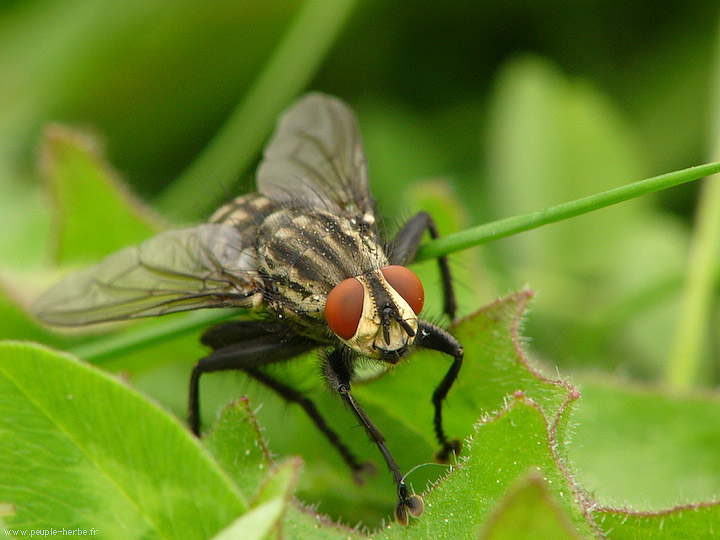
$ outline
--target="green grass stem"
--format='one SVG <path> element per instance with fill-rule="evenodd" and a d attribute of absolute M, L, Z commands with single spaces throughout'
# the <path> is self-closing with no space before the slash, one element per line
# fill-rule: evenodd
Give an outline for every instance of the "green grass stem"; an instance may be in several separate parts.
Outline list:
<path fill-rule="evenodd" d="M 507 218 L 470 228 L 424 244 L 417 253 L 416 260 L 423 260 L 448 254 L 525 231 L 587 213 L 641 196 L 700 179 L 706 176 L 720 172 L 720 162 L 713 162 L 657 176 L 545 209 Z"/>

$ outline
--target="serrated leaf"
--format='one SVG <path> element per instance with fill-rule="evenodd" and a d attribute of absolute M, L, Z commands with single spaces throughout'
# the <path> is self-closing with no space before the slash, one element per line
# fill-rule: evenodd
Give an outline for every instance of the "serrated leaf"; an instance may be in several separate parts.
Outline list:
<path fill-rule="evenodd" d="M 462 323 L 455 331 L 465 347 L 466 357 L 458 387 L 451 391 L 446 410 L 449 425 L 460 426 L 461 431 L 450 434 L 465 436 L 480 415 L 504 409 L 508 400 L 517 395 L 529 399 L 533 396 L 542 404 L 551 425 L 542 422 L 538 438 L 548 442 L 548 429 L 554 438 L 564 433 L 558 418 L 564 418 L 567 405 L 578 396 L 570 385 L 541 378 L 528 364 L 522 352 L 517 331 L 530 294 L 524 291 L 495 302 Z M 447 360 L 432 352 L 419 352 L 407 363 L 380 379 L 356 387 L 356 393 L 377 425 L 381 428 L 396 458 L 407 468 L 428 461 L 436 447 L 431 425 L 432 411 L 430 400 L 433 389 L 448 367 Z M 250 474 L 257 476 L 250 484 L 258 483 L 257 467 L 267 462 L 265 452 L 258 449 L 259 430 L 247 421 L 247 405 L 241 402 L 239 406 L 228 409 L 221 419 L 220 428 L 210 436 L 211 445 L 217 448 L 217 441 L 229 436 L 222 444 L 226 451 L 220 462 L 239 463 L 249 459 Z M 308 473 L 312 475 L 333 460 L 335 452 L 311 425 L 302 429 L 292 428 L 287 416 L 292 409 L 286 407 L 282 412 L 272 411 L 284 417 L 281 423 L 276 416 L 269 416 L 265 426 L 272 445 L 285 433 L 293 438 L 297 449 L 302 449 L 304 436 L 315 441 L 319 450 L 314 454 L 302 453 L 309 462 Z M 347 501 L 344 516 L 352 515 L 349 507 L 366 496 L 368 487 L 360 488 L 349 483 L 350 473 L 341 465 L 339 476 L 327 478 L 326 491 L 317 491 L 313 500 L 321 500 L 324 508 L 332 497 Z M 388 478 L 378 471 L 379 487 L 370 492 L 385 501 L 387 512 L 391 511 L 393 503 L 393 490 Z M 443 467 L 419 469 L 407 478 L 420 491 L 426 478 L 436 478 Z M 452 506 L 462 499 L 473 500 L 471 493 L 484 493 L 485 486 L 466 485 L 454 491 Z M 503 454 L 506 433 L 495 439 L 483 437 L 489 447 L 479 453 Z M 361 439 L 364 446 L 352 446 L 353 450 L 370 451 L 369 455 L 377 462 L 376 449 Z M 518 471 L 513 471 L 500 485 L 506 488 L 513 482 Z M 231 420 L 232 415 L 240 415 L 236 432 Z M 473 513 L 473 518 L 465 518 L 478 525 L 481 514 Z M 497 479 L 494 475 L 487 482 L 497 490 Z M 339 418 L 347 412 L 335 406 Z M 240 447 L 249 455 L 234 455 Z M 518 437 L 526 441 L 530 438 L 526 432 Z M 443 498 L 433 492 L 428 499 Z M 264 394 L 265 399 L 263 410 L 265 414 L 268 396 Z M 283 378 L 293 380 L 285 371 Z M 419 521 L 433 519 L 425 515 Z M 435 471 L 427 475 L 421 471 Z M 471 447 L 463 452 L 474 452 Z M 303 418 L 300 410 L 298 420 Z"/>
<path fill-rule="evenodd" d="M 54 227 L 55 260 L 59 263 L 74 263 L 92 261 L 128 245 L 138 243 L 160 230 L 160 220 L 131 195 L 105 161 L 99 149 L 99 144 L 88 135 L 61 126 L 51 126 L 45 132 L 41 153 L 41 168 L 52 192 L 55 214 Z"/>
<path fill-rule="evenodd" d="M 117 380 L 68 356 L 58 354 L 37 345 L 6 342 L 0 346 L 0 501 L 13 505 L 15 514 L 6 518 L 6 526 L 15 529 L 98 529 L 103 538 L 192 538 L 205 539 L 229 523 L 246 509 L 246 503 L 217 466 L 177 421 Z"/>
<path fill-rule="evenodd" d="M 665 540 L 688 539 L 707 539 L 716 538 L 720 527 L 720 503 L 715 502 L 695 505 L 687 505 L 659 512 L 638 512 L 616 509 L 600 509 L 594 512 L 595 519 L 608 540 L 629 540 L 642 539 Z"/>
<path fill-rule="evenodd" d="M 658 389 L 636 387 L 616 381 L 590 379 L 583 384 L 583 403 L 572 419 L 576 424 L 572 443 L 567 447 L 568 458 L 576 465 L 579 482 L 594 495 L 597 507 L 592 510 L 593 518 L 608 538 L 710 538 L 720 527 L 720 507 L 714 501 L 720 489 L 720 467 L 717 457 L 717 449 L 720 442 L 720 405 L 716 395 L 692 396 L 669 395 Z"/>
<path fill-rule="evenodd" d="M 552 427 L 538 406 L 521 395 L 492 419 L 477 425 L 475 434 L 469 442 L 466 457 L 461 460 L 456 468 L 425 496 L 426 510 L 421 518 L 413 521 L 410 527 L 391 526 L 385 537 L 389 539 L 418 539 L 422 538 L 445 539 L 477 538 L 496 506 L 515 483 L 530 472 L 540 476 L 552 492 L 561 514 L 586 538 L 593 538 L 597 536 L 594 526 L 586 513 L 580 492 L 557 456 Z"/>
<path fill-rule="evenodd" d="M 503 499 L 514 501 L 517 512 L 532 516 L 538 507 L 538 498 L 518 502 L 512 488 L 529 470 L 541 475 L 559 514 L 556 525 L 568 521 L 587 539 L 600 533 L 588 518 L 590 512 L 600 531 L 618 539 L 642 534 L 672 539 L 687 531 L 707 532 L 717 527 L 717 505 L 703 504 L 652 513 L 598 507 L 569 474 L 564 458 L 567 420 L 578 396 L 573 386 L 543 378 L 527 363 L 517 331 L 530 293 L 523 292 L 496 302 L 464 321 L 453 331 L 466 347 L 466 360 L 458 386 L 451 391 L 446 410 L 448 423 L 458 426 L 483 412 L 487 418 L 466 445 L 457 467 L 425 495 L 426 513 L 405 529 L 394 525 L 373 534 L 372 538 L 475 538 L 482 532 L 489 533 L 495 510 Z M 0 472 L 18 470 L 17 461 L 33 455 L 26 447 L 11 446 L 19 441 L 32 442 L 32 449 L 53 447 L 54 454 L 40 453 L 34 461 L 42 464 L 43 477 L 59 483 L 63 500 L 79 501 L 80 506 L 59 510 L 38 495 L 40 487 L 19 503 L 7 495 L 7 485 L 0 483 L 0 500 L 9 502 L 18 515 L 8 515 L 8 527 L 21 526 L 29 511 L 48 504 L 53 511 L 49 524 L 71 520 L 73 513 L 92 507 L 94 523 L 120 518 L 133 526 L 131 488 L 117 501 L 103 474 L 76 473 L 77 465 L 91 455 L 96 463 L 113 462 L 103 470 L 115 486 L 125 484 L 118 454 L 142 470 L 151 468 L 157 477 L 156 460 L 163 456 L 164 474 L 170 475 L 178 440 L 192 441 L 178 424 L 168 419 L 176 431 L 158 428 L 157 413 L 137 412 L 144 408 L 154 409 L 118 382 L 88 367 L 33 345 L 4 345 L 0 352 L 21 357 L 3 365 L 2 420 L 6 435 L 0 441 Z M 436 382 L 433 370 L 441 377 L 447 365 L 429 352 L 416 355 L 392 374 L 357 388 L 356 394 L 366 400 L 400 462 L 431 454 L 434 445 L 428 419 L 412 411 L 422 410 L 420 396 L 429 397 Z M 267 475 L 273 468 L 247 401 L 227 409 L 208 442 L 247 500 L 270 502 L 288 485 L 280 474 Z M 613 409 L 619 418 L 633 411 L 648 411 L 633 421 L 632 432 L 655 415 L 681 421 L 688 414 L 666 415 L 669 404 L 654 396 L 637 395 L 599 385 L 589 386 L 589 399 L 597 401 L 577 428 L 574 443 L 595 445 L 586 433 L 609 426 Z M 283 506 L 282 532 L 289 538 L 364 538 L 359 532 L 326 522 L 313 513 L 292 504 Z M 319 442 L 324 451 L 310 458 L 317 467 L 331 458 L 331 450 L 311 426 L 302 434 Z M 267 507 L 256 515 L 259 534 L 280 522 L 277 508 L 268 514 Z M 327 492 L 338 492 L 350 504 L 363 491 L 355 486 L 331 482 Z M 706 400 L 696 400 L 695 416 L 712 431 L 713 413 Z M 183 483 L 194 462 L 181 452 L 176 461 Z M 383 488 L 371 492 L 392 507 L 392 489 Z M 137 434 L 152 441 L 150 459 L 140 449 Z M 134 488 L 144 503 L 155 499 L 134 480 Z M 21 421 L 17 405 L 32 395 L 33 399 Z M 212 509 L 227 516 L 228 510 L 213 495 Z M 421 475 L 414 471 L 407 479 L 421 491 Z M 152 523 L 174 522 L 174 510 Z M 195 494 L 201 488 L 184 486 L 180 491 Z M 287 422 L 271 421 L 292 434 Z M 699 431 L 687 423 L 688 438 Z M 369 399 L 384 391 L 393 397 Z M 46 485 L 30 475 L 31 485 Z M 101 512 L 106 507 L 113 507 L 112 517 Z M 69 389 L 70 381 L 81 382 L 74 391 Z M 86 438 L 94 442 L 87 448 L 81 444 Z M 411 370 L 418 369 L 422 377 L 416 379 Z M 8 391 L 22 389 L 21 398 Z M 338 417 L 347 412 L 335 406 Z M 162 437 L 166 450 L 154 439 Z M 602 452 L 615 456 L 615 450 L 607 449 Z M 364 442 L 372 455 L 376 449 Z"/>

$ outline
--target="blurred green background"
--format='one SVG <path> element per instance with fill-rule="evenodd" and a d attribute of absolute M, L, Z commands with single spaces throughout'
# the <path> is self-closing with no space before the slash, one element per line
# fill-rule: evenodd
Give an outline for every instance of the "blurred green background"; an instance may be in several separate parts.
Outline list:
<path fill-rule="evenodd" d="M 367 149 L 373 191 L 390 229 L 421 207 L 436 213 L 442 233 L 541 208 L 718 157 L 718 29 L 720 5 L 716 0 L 658 1 L 583 0 L 487 1 L 206 1 L 171 2 L 78 0 L 4 1 L 0 8 L 0 280 L 7 295 L 24 304 L 40 290 L 33 278 L 53 268 L 52 211 L 37 160 L 42 133 L 48 123 L 60 123 L 92 132 L 103 141 L 107 159 L 138 196 L 175 223 L 198 220 L 227 197 L 253 189 L 252 172 L 278 112 L 306 90 L 319 90 L 343 97 L 356 110 Z M 537 293 L 525 325 L 531 351 L 551 375 L 600 371 L 646 381 L 674 383 L 667 369 L 678 348 L 687 264 L 695 232 L 694 220 L 699 184 L 678 188 L 451 256 L 465 315 L 498 296 L 527 285 Z M 717 288 L 712 280 L 699 333 L 693 339 L 698 349 L 690 383 L 712 388 L 720 381 Z M 247 122 L 229 132 L 237 137 L 237 152 L 224 150 L 231 172 L 193 165 L 231 117 Z M 140 385 L 182 413 L 184 396 L 165 376 L 149 373 Z M 441 317 L 434 265 L 423 263 L 430 317 Z M 37 330 L 0 322 L 0 337 L 39 339 Z M 187 348 L 177 383 L 183 389 L 187 371 L 201 349 Z M 188 191 L 176 182 L 190 171 L 202 173 Z M 716 259 L 711 257 L 710 274 L 717 275 Z M 102 237 L 102 213 L 94 226 Z"/>

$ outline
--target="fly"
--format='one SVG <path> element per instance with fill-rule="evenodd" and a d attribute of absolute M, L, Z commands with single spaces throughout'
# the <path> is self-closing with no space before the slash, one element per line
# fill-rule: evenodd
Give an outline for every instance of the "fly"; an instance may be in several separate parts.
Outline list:
<path fill-rule="evenodd" d="M 310 398 L 264 370 L 268 365 L 288 360 L 314 349 L 322 350 L 324 376 L 330 388 L 337 392 L 378 448 L 392 473 L 397 491 L 395 518 L 401 525 L 422 514 L 425 505 L 420 495 L 410 493 L 384 438 L 352 394 L 351 384 L 359 358 L 368 358 L 387 365 L 397 364 L 416 346 L 436 350 L 453 357 L 450 368 L 433 393 L 435 434 L 440 446 L 436 458 L 443 462 L 460 449 L 459 440 L 447 438 L 442 425 L 442 403 L 457 377 L 463 358 L 463 348 L 449 332 L 419 318 L 425 299 L 420 279 L 406 265 L 411 263 L 426 231 L 433 239 L 439 235 L 431 216 L 423 211 L 409 220 L 389 243 L 380 240 L 369 183 L 365 155 L 355 115 L 342 100 L 314 92 L 299 100 L 281 117 L 257 171 L 257 192 L 241 196 L 217 210 L 207 224 L 162 233 L 137 246 L 118 251 L 91 268 L 72 274 L 42 296 L 33 307 L 38 318 L 51 325 L 71 326 L 160 315 L 193 309 L 231 307 L 251 308 L 265 315 L 256 319 L 225 322 L 205 330 L 200 340 L 212 350 L 192 370 L 189 395 L 189 426 L 196 435 L 200 434 L 199 379 L 203 373 L 238 369 L 302 408 L 359 479 L 366 468 L 326 422 Z M 456 303 L 446 258 L 439 258 L 444 294 L 444 311 L 454 320 Z"/>

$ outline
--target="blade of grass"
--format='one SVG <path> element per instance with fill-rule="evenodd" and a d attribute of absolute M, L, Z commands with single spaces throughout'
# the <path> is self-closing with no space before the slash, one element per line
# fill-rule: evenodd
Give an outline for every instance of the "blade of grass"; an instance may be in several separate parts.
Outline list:
<path fill-rule="evenodd" d="M 204 150 L 184 172 L 159 198 L 158 206 L 165 214 L 182 219 L 192 218 L 205 211 L 211 210 L 223 188 L 229 190 L 236 177 L 249 167 L 281 111 L 297 93 L 308 84 L 347 20 L 357 0 L 306 0 L 301 6 L 288 30 L 261 72 L 222 128 Z M 209 180 L 220 189 L 206 189 Z"/>
<path fill-rule="evenodd" d="M 416 257 L 418 261 L 445 255 L 471 247 L 593 211 L 638 197 L 702 178 L 706 176 L 720 172 L 720 162 L 713 162 L 657 176 L 579 199 L 540 210 L 504 219 L 470 228 L 421 245 Z"/>
<path fill-rule="evenodd" d="M 716 282 L 718 250 L 720 246 L 720 182 L 705 182 L 698 205 L 693 236 L 688 257 L 683 296 L 674 344 L 665 375 L 665 381 L 669 386 L 679 389 L 688 388 L 697 382 L 709 330 L 710 314 L 715 298 L 712 291 Z"/>
<path fill-rule="evenodd" d="M 714 304 L 714 297 L 712 290 L 716 282 L 720 244 L 720 185 L 716 182 L 706 182 L 703 187 L 697 208 L 693 236 L 687 261 L 686 277 L 680 314 L 674 343 L 665 374 L 665 381 L 669 386 L 679 389 L 688 388 L 698 380 L 703 361 L 703 355 L 710 330 L 710 314 Z M 714 120 L 712 124 L 713 157 L 717 159 L 720 155 L 720 95 L 716 91 L 714 103 Z M 716 44 L 714 74 L 715 82 L 720 82 L 720 39 Z M 712 88 L 718 88 L 716 83 Z"/>

